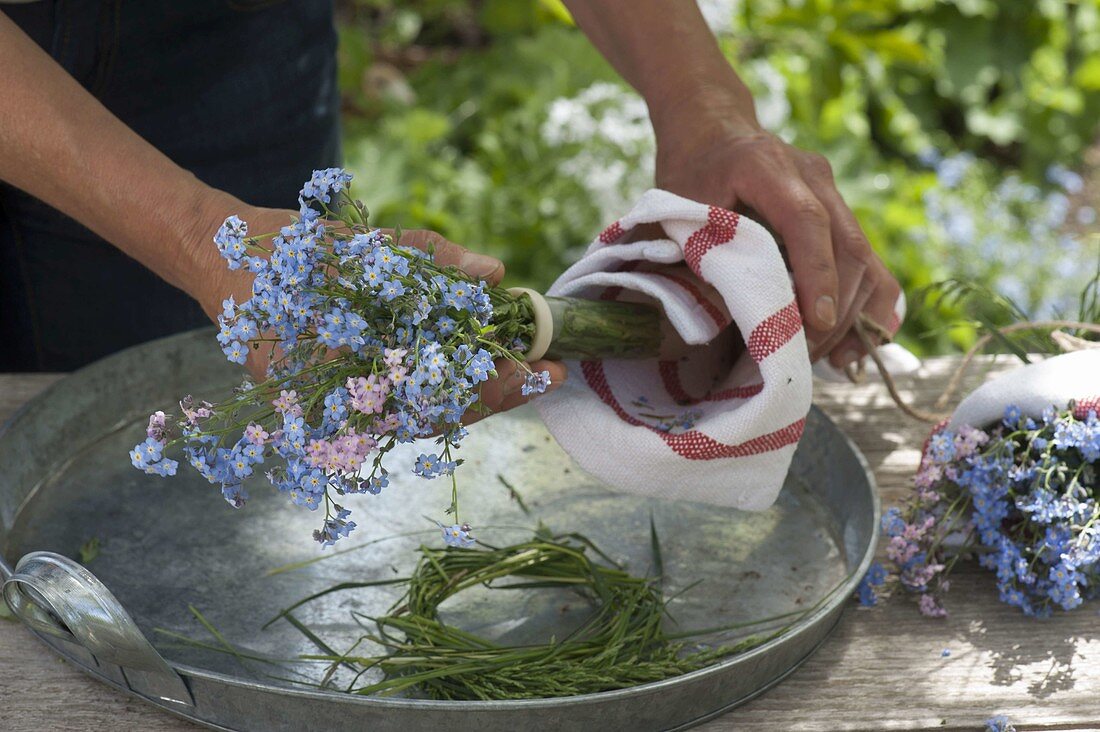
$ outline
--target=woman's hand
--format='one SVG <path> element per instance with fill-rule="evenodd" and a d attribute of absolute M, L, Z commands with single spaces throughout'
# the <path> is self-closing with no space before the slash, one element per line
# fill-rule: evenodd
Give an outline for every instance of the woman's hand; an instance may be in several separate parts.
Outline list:
<path fill-rule="evenodd" d="M 854 215 L 838 193 L 828 161 L 821 155 L 797 149 L 762 129 L 742 107 L 743 101 L 718 89 L 703 99 L 673 104 L 652 113 L 658 142 L 657 186 L 694 200 L 728 209 L 745 211 L 772 229 L 784 245 L 811 348 L 811 361 L 827 355 L 839 368 L 865 354 L 862 345 L 851 329 L 861 311 L 883 327 L 891 324 L 900 287 L 870 245 Z"/>
<path fill-rule="evenodd" d="M 658 141 L 657 185 L 691 199 L 729 209 L 747 209 L 780 236 L 793 271 L 797 298 L 811 344 L 812 361 L 828 353 L 834 365 L 842 366 L 858 358 L 864 351 L 851 328 L 861 311 L 883 326 L 891 326 L 899 285 L 872 250 L 855 217 L 837 192 L 829 165 L 823 156 L 791 147 L 759 127 L 751 95 L 724 56 L 694 0 L 564 0 L 581 29 L 628 82 L 646 99 Z"/>
<path fill-rule="evenodd" d="M 219 256 L 203 257 L 191 256 L 192 261 L 200 260 L 204 263 L 190 280 L 188 289 L 214 323 L 222 310 L 222 301 L 232 295 L 238 304 L 251 298 L 253 274 L 243 269 L 230 271 Z M 432 245 L 437 263 L 456 266 L 467 274 L 493 285 L 499 284 L 504 274 L 504 264 L 495 258 L 466 249 L 429 230 L 410 230 L 402 232 L 399 244 L 426 250 Z M 217 255 L 212 237 L 227 216 L 235 214 L 248 223 L 250 235 L 274 234 L 298 216 L 294 211 L 245 206 L 234 200 L 224 200 L 212 205 L 205 227 L 187 247 L 206 247 Z M 498 376 L 481 385 L 481 402 L 489 412 L 503 411 L 520 405 L 531 399 L 520 394 L 524 371 L 510 361 L 500 360 L 496 362 Z M 265 376 L 270 356 L 269 349 L 250 350 L 247 368 L 255 379 L 262 380 Z M 545 370 L 551 373 L 551 391 L 567 377 L 565 367 L 559 362 L 539 361 L 529 365 L 534 372 Z M 471 409 L 468 422 L 485 416 Z"/>

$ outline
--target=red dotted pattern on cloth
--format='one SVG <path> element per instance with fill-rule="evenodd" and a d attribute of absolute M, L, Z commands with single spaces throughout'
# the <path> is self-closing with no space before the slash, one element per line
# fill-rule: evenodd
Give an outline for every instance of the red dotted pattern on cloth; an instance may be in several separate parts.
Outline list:
<path fill-rule="evenodd" d="M 744 457 L 777 450 L 798 442 L 805 427 L 804 417 L 776 431 L 732 445 L 719 442 L 699 431 L 692 430 L 679 434 L 671 434 L 660 430 L 637 419 L 624 410 L 612 393 L 602 363 L 597 361 L 581 362 L 582 372 L 588 385 L 598 397 L 614 411 L 619 418 L 630 425 L 646 427 L 659 436 L 675 452 L 686 459 L 697 460 Z"/>
<path fill-rule="evenodd" d="M 610 225 L 599 234 L 598 239 L 602 244 L 610 244 L 616 241 L 624 234 L 624 230 L 620 222 L 616 221 Z"/>
<path fill-rule="evenodd" d="M 688 459 L 697 460 L 707 460 L 744 457 L 778 450 L 798 442 L 803 434 L 805 423 L 805 417 L 787 426 L 772 432 L 735 445 L 725 445 L 698 431 L 691 431 L 674 435 L 663 435 L 666 442 L 676 453 Z"/>
<path fill-rule="evenodd" d="M 666 391 L 673 400 L 679 404 L 686 405 L 698 403 L 699 400 L 695 399 L 688 394 L 684 388 L 679 376 L 679 362 L 665 360 L 658 363 L 659 373 Z"/>
<path fill-rule="evenodd" d="M 744 385 L 721 391 L 712 393 L 706 397 L 706 401 L 724 401 L 728 400 L 749 398 L 758 394 L 763 390 L 763 383 Z"/>
<path fill-rule="evenodd" d="M 615 398 L 607 381 L 602 362 L 596 361 L 581 361 L 582 372 L 588 385 L 604 403 L 611 407 L 621 420 L 633 426 L 649 427 L 649 425 L 634 417 L 624 410 Z"/>
<path fill-rule="evenodd" d="M 708 223 L 693 233 L 684 244 L 684 254 L 685 260 L 694 273 L 700 276 L 700 262 L 702 258 L 709 250 L 732 240 L 736 232 L 739 217 L 736 213 L 717 207 L 711 206 L 708 210 Z"/>
<path fill-rule="evenodd" d="M 1074 408 L 1073 415 L 1076 419 L 1081 420 L 1087 419 L 1089 411 L 1096 411 L 1100 417 L 1100 396 L 1096 396 L 1083 399 L 1077 400 Z"/>
<path fill-rule="evenodd" d="M 713 321 L 720 331 L 729 325 L 729 321 L 724 313 L 704 295 L 697 285 L 689 280 L 679 276 L 659 271 L 650 273 L 678 285 L 688 293 Z"/>
<path fill-rule="evenodd" d="M 748 351 L 753 360 L 758 363 L 790 341 L 803 328 L 797 302 L 793 301 L 786 306 L 768 317 L 754 328 L 749 337 L 747 344 Z"/>
<path fill-rule="evenodd" d="M 660 361 L 659 366 L 659 372 L 666 390 L 671 398 L 679 404 L 687 406 L 705 402 L 714 402 L 748 398 L 760 393 L 763 388 L 763 383 L 742 386 L 711 393 L 701 398 L 695 398 L 689 395 L 684 387 L 679 375 L 679 361 Z"/>

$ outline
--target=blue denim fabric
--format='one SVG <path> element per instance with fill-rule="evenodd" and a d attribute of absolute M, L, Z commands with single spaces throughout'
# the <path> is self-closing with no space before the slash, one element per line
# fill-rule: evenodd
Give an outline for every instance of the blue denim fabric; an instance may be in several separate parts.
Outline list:
<path fill-rule="evenodd" d="M 200 179 L 256 205 L 289 207 L 312 170 L 339 164 L 339 97 L 336 85 L 336 37 L 331 0 L 46 0 L 28 5 L 0 5 L 0 11 L 8 15 L 77 80 L 128 126 Z M 66 216 L 21 191 L 0 184 L 0 371 L 70 370 L 122 348 L 208 322 L 196 303 Z M 143 216 L 140 211 L 118 211 L 119 216 Z"/>

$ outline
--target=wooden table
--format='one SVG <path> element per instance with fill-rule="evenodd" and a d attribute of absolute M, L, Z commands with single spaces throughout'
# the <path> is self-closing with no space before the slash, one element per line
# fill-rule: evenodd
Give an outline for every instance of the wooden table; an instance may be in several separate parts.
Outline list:
<path fill-rule="evenodd" d="M 900 594 L 869 610 L 850 605 L 835 632 L 817 653 L 780 685 L 753 701 L 699 728 L 709 732 L 740 730 L 864 730 L 893 729 L 977 730 L 992 714 L 1003 713 L 1024 729 L 1100 729 L 1100 621 L 1095 603 L 1045 621 L 1031 620 L 997 601 L 992 577 L 976 568 L 956 573 L 948 604 L 952 614 L 944 621 L 920 617 L 911 598 Z M 0 729 L 8 732 L 130 730 L 163 732 L 199 729 L 96 682 L 58 659 L 19 624 L 0 621 Z M 928 428 L 899 415 L 879 382 L 859 386 L 829 385 L 818 387 L 816 400 L 860 446 L 876 475 L 885 507 L 896 504 L 908 487 Z M 0 421 L 59 377 L 55 375 L 0 375 Z M 926 401 L 938 394 L 956 359 L 931 359 L 916 378 L 902 378 L 903 393 Z M 999 364 L 986 363 L 968 381 L 975 384 L 986 374 L 1014 365 L 1006 358 Z"/>

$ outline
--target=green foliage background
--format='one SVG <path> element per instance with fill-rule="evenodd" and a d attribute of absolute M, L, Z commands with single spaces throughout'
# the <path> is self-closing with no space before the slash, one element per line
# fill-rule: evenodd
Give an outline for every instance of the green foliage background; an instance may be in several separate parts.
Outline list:
<path fill-rule="evenodd" d="M 1097 195 L 1088 176 L 1065 181 L 1066 169 L 1081 169 L 1083 153 L 1094 141 L 1100 104 L 1100 0 L 1005 2 L 984 0 L 714 0 L 702 3 L 728 57 L 756 93 L 763 121 L 793 144 L 825 153 L 834 166 L 840 188 L 877 249 L 911 296 L 911 316 L 900 339 L 920 353 L 941 352 L 968 344 L 975 334 L 972 326 L 944 328 L 964 314 L 960 301 L 944 297 L 912 303 L 925 286 L 959 276 L 1035 315 L 1071 314 L 1077 292 L 1096 267 L 1100 253 L 1090 199 Z M 585 171 L 624 170 L 615 186 L 624 201 L 650 184 L 652 143 L 637 136 L 637 124 L 599 125 L 639 105 L 615 74 L 572 23 L 558 0 L 346 0 L 341 5 L 341 83 L 345 104 L 345 153 L 360 197 L 370 205 L 374 222 L 434 229 L 450 239 L 503 258 L 515 283 L 546 288 L 613 214 Z M 978 316 L 996 321 L 1007 310 L 990 307 Z"/>

